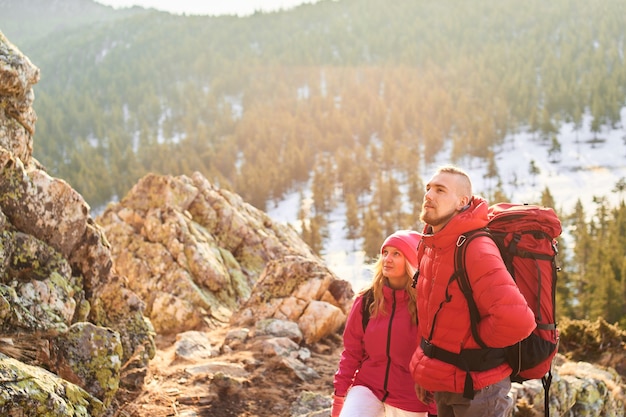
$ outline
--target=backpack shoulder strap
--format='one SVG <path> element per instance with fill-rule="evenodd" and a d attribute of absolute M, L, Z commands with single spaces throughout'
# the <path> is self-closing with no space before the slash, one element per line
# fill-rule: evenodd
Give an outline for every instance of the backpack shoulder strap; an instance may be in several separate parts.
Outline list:
<path fill-rule="evenodd" d="M 423 241 L 421 238 L 418 243 L 417 250 L 417 268 L 412 279 L 412 288 L 416 288 L 418 279 L 419 279 L 420 269 L 421 259 L 424 253 L 424 248 Z"/>
<path fill-rule="evenodd" d="M 469 243 L 478 237 L 483 236 L 492 237 L 488 229 L 484 228 L 471 231 L 460 235 L 457 241 L 455 251 L 455 266 L 453 278 L 456 278 L 458 284 L 466 299 L 468 305 L 470 316 L 470 322 L 472 335 L 475 340 L 484 350 L 487 346 L 479 335 L 477 325 L 481 318 L 476 304 L 474 299 L 472 290 L 466 268 L 466 251 Z"/>
<path fill-rule="evenodd" d="M 362 315 L 362 326 L 364 333 L 368 324 L 370 316 L 370 307 L 374 300 L 373 290 L 374 289 L 370 288 L 363 294 L 362 301 L 361 311 Z"/>

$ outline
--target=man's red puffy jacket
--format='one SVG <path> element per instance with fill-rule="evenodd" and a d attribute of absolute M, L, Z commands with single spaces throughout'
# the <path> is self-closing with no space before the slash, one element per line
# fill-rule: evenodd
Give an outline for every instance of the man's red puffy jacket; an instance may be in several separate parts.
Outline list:
<path fill-rule="evenodd" d="M 420 262 L 419 277 L 416 289 L 419 326 L 419 339 L 425 339 L 435 346 L 457 354 L 463 349 L 476 349 L 481 348 L 471 335 L 469 310 L 466 300 L 456 281 L 449 282 L 454 270 L 454 254 L 458 239 L 461 234 L 487 225 L 488 204 L 484 199 L 474 196 L 469 208 L 453 217 L 440 231 L 422 238 L 423 252 Z M 472 241 L 466 250 L 466 269 L 481 319 L 478 326 L 479 335 L 488 347 L 498 348 L 512 345 L 528 336 L 536 326 L 534 315 L 506 268 L 495 243 L 489 237 L 479 237 Z M 464 391 L 466 372 L 456 366 L 425 355 L 419 344 L 412 358 L 410 368 L 414 379 L 421 387 L 430 391 L 440 391 L 460 393 Z M 471 372 L 474 390 L 479 390 L 509 376 L 512 370 L 508 364 L 504 363 L 486 371 Z"/>

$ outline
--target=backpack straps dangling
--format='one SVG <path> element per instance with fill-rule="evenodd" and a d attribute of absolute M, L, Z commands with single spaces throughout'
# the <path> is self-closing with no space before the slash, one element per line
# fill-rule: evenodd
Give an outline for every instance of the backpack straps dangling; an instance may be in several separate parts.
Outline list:
<path fill-rule="evenodd" d="M 550 415 L 550 401 L 549 392 L 552 380 L 552 371 L 550 370 L 547 375 L 543 376 L 541 379 L 544 390 L 544 413 L 545 417 L 549 417 Z"/>

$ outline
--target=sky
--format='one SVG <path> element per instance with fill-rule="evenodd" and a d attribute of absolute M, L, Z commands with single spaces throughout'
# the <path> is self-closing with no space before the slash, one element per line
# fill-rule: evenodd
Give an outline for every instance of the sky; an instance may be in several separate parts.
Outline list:
<path fill-rule="evenodd" d="M 626 130 L 621 126 L 614 128 L 605 128 L 597 135 L 601 142 L 592 146 L 589 140 L 593 138 L 590 128 L 591 117 L 585 116 L 582 130 L 576 132 L 570 122 L 562 125 L 557 138 L 561 146 L 561 159 L 555 163 L 548 160 L 548 146 L 539 142 L 533 135 L 523 132 L 508 136 L 505 145 L 497 152 L 496 161 L 506 194 L 512 197 L 513 202 L 524 203 L 540 202 L 542 191 L 547 187 L 555 200 L 557 211 L 562 210 L 564 214 L 571 214 L 577 201 L 581 202 L 588 217 L 593 215 L 597 206 L 593 201 L 595 197 L 604 197 L 613 208 L 624 197 L 613 191 L 617 182 L 626 177 Z M 362 242 L 345 239 L 345 205 L 339 205 L 328 217 L 329 233 L 322 256 L 327 267 L 340 278 L 351 283 L 353 290 L 358 291 L 369 284 L 372 274 L 363 252 L 358 249 Z M 276 204 L 269 203 L 267 213 L 273 220 L 292 224 L 298 231 L 298 216 L 300 204 L 300 194 L 297 190 Z M 474 158 L 469 158 L 456 164 L 466 170 L 472 179 L 474 194 L 485 195 L 490 185 L 484 175 L 487 171 L 485 162 Z M 436 167 L 450 162 L 451 147 L 449 141 L 432 164 L 422 164 L 420 175 L 423 179 L 429 179 Z M 540 172 L 535 178 L 529 174 L 530 160 L 534 161 Z M 564 230 L 563 236 L 565 245 L 571 249 L 568 231 Z M 621 110 L 621 125 L 626 125 L 626 107 Z M 305 198 L 311 199 L 311 189 L 304 191 Z M 405 194 L 405 199 L 411 197 Z"/>
<path fill-rule="evenodd" d="M 152 8 L 176 14 L 197 14 L 218 16 L 219 15 L 232 15 L 245 16 L 253 14 L 256 11 L 262 11 L 266 12 L 277 11 L 281 9 L 289 9 L 305 3 L 311 4 L 320 0 L 95 0 L 99 3 L 117 8 L 140 6 L 146 8 Z"/>

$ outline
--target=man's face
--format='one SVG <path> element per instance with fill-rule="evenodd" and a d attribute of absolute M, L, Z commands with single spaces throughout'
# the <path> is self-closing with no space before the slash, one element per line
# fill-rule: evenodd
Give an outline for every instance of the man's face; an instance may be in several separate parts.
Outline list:
<path fill-rule="evenodd" d="M 432 226 L 434 233 L 438 231 L 462 208 L 465 203 L 463 197 L 459 195 L 459 185 L 458 187 L 459 176 L 451 173 L 437 173 L 429 182 L 426 187 L 420 218 L 423 222 Z"/>

